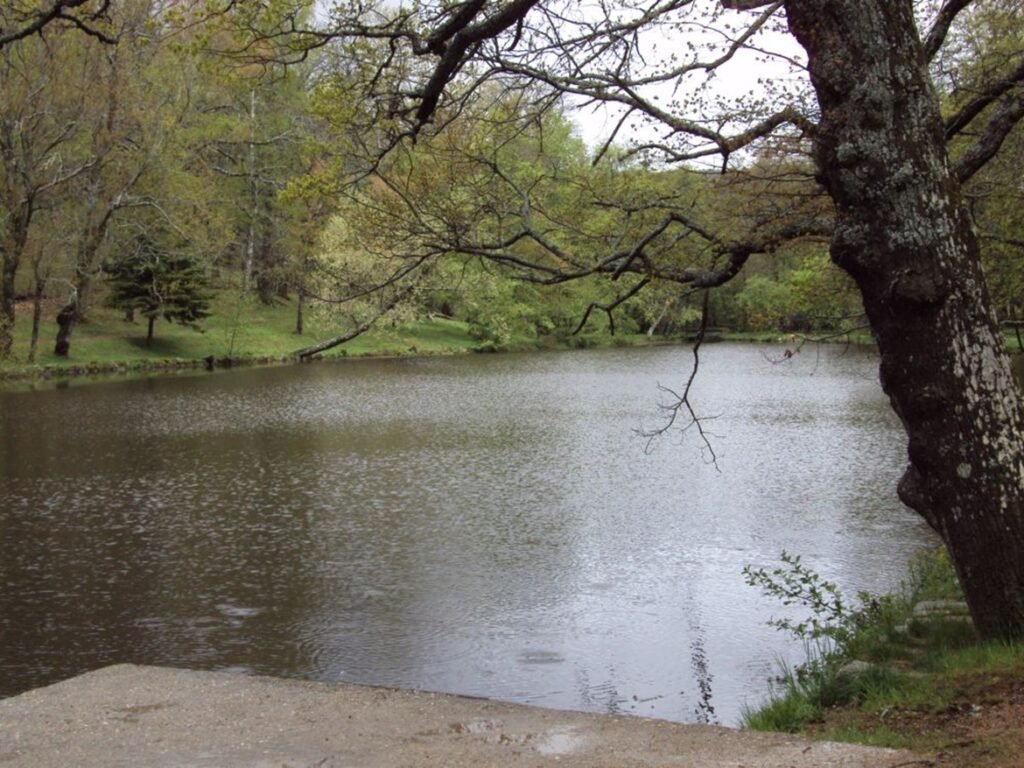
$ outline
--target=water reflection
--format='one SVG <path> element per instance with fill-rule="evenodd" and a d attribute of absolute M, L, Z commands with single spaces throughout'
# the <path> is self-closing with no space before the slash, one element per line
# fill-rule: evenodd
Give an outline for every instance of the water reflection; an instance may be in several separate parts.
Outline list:
<path fill-rule="evenodd" d="M 0 396 L 0 693 L 10 693 L 108 663 L 130 661 L 444 690 L 561 707 L 642 714 L 689 721 L 734 723 L 743 701 L 758 696 L 777 656 L 799 652 L 763 623 L 776 609 L 743 583 L 742 566 L 771 564 L 783 548 L 803 554 L 808 563 L 847 589 L 885 589 L 900 579 L 905 556 L 931 534 L 896 502 L 894 488 L 904 457 L 903 439 L 876 385 L 875 362 L 869 354 L 832 350 L 777 366 L 766 362 L 762 346 L 709 346 L 696 394 L 705 411 L 722 415 L 713 423 L 720 471 L 704 463 L 694 442 L 669 439 L 648 456 L 633 429 L 656 416 L 657 384 L 679 381 L 689 360 L 686 350 L 662 349 L 318 365 Z"/>
<path fill-rule="evenodd" d="M 698 691 L 697 703 L 694 712 L 694 722 L 702 724 L 715 723 L 715 709 L 712 703 L 712 686 L 713 676 L 709 671 L 707 654 L 704 647 L 703 633 L 698 632 L 696 638 L 691 643 L 691 666 Z"/>

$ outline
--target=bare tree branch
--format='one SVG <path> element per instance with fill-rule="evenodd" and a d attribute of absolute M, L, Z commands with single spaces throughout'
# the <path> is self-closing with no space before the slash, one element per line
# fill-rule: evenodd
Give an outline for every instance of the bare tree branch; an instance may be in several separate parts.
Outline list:
<path fill-rule="evenodd" d="M 48 4 L 30 12 L 20 12 L 13 10 L 0 13 L 0 21 L 4 26 L 0 30 L 0 48 L 11 43 L 43 32 L 46 27 L 58 21 L 66 21 L 84 33 L 98 39 L 107 44 L 116 44 L 117 39 L 96 26 L 96 22 L 101 21 L 111 6 L 109 0 L 52 0 Z M 94 3 L 96 7 L 89 9 Z"/>
<path fill-rule="evenodd" d="M 772 0 L 721 0 L 722 7 L 732 10 L 752 10 L 768 6 L 772 4 Z"/>
<path fill-rule="evenodd" d="M 499 7 L 495 13 L 475 23 L 471 23 L 486 4 L 483 0 L 475 0 L 459 8 L 451 20 L 427 40 L 427 49 L 441 57 L 430 79 L 420 94 L 420 103 L 416 113 L 417 124 L 421 125 L 430 122 L 442 94 L 454 76 L 467 62 L 467 53 L 484 41 L 492 38 L 521 21 L 525 14 L 540 0 L 513 0 Z"/>
<path fill-rule="evenodd" d="M 646 277 L 627 291 L 621 294 L 610 302 L 602 304 L 595 302 L 590 303 L 573 332 L 573 336 L 578 335 L 586 325 L 593 310 L 598 309 L 606 313 L 611 334 L 615 335 L 614 311 L 626 301 L 636 295 L 650 283 L 650 278 Z"/>
<path fill-rule="evenodd" d="M 700 368 L 700 350 L 708 329 L 710 291 L 705 291 L 702 306 L 701 320 L 691 348 L 693 360 L 689 374 L 682 392 L 678 393 L 667 387 L 659 386 L 660 390 L 671 397 L 671 402 L 660 406 L 665 415 L 665 422 L 659 427 L 648 430 L 638 430 L 639 434 L 647 439 L 646 450 L 650 451 L 655 440 L 671 431 L 676 426 L 681 414 L 685 413 L 689 420 L 681 429 L 683 433 L 692 428 L 696 429 L 706 451 L 711 456 L 710 461 L 718 470 L 717 455 L 702 422 L 712 417 L 702 417 L 697 414 L 691 400 L 692 389 Z"/>
<path fill-rule="evenodd" d="M 968 102 L 955 114 L 946 120 L 945 129 L 947 140 L 952 138 L 961 133 L 981 114 L 994 103 L 1013 89 L 1024 84 L 1024 59 L 1014 69 L 1002 77 L 987 84 L 980 91 L 980 95 Z"/>
<path fill-rule="evenodd" d="M 344 334 L 337 336 L 307 347 L 298 350 L 293 354 L 299 361 L 307 361 L 328 350 L 341 345 L 367 332 L 381 319 L 392 311 L 416 289 L 417 285 L 414 281 L 410 281 L 385 302 L 379 311 Z"/>
<path fill-rule="evenodd" d="M 924 41 L 924 50 L 927 60 L 931 61 L 942 47 L 951 26 L 959 13 L 976 0 L 946 0 L 936 17 Z"/>
<path fill-rule="evenodd" d="M 997 154 L 1005 139 L 1024 117 L 1024 89 L 1009 94 L 997 105 L 993 115 L 974 143 L 953 167 L 954 174 L 961 184 L 967 181 Z"/>

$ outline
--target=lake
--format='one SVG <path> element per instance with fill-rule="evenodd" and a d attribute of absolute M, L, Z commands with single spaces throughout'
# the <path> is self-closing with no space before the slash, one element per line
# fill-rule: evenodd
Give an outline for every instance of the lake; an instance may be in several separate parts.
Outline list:
<path fill-rule="evenodd" d="M 905 460 L 905 438 L 878 385 L 874 350 L 836 346 L 809 347 L 783 363 L 781 346 L 722 344 L 705 346 L 694 396 L 718 460 L 714 464 L 695 432 L 674 432 L 650 445 L 636 431 L 661 425 L 659 385 L 682 388 L 693 356 L 683 347 L 389 360 L 360 360 L 109 383 L 0 395 L 0 695 L 8 695 L 110 663 L 131 662 L 452 692 L 560 708 L 645 715 L 687 722 L 737 723 L 743 706 L 761 700 L 779 659 L 800 660 L 800 644 L 765 625 L 784 609 L 743 582 L 744 565 L 774 565 L 786 549 L 849 592 L 891 590 L 904 577 L 909 554 L 938 540 L 921 520 L 898 502 L 894 489 Z"/>

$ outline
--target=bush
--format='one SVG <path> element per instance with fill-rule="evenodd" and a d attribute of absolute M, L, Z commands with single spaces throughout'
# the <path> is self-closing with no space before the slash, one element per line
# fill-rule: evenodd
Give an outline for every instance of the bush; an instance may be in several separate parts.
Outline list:
<path fill-rule="evenodd" d="M 779 600 L 784 606 L 801 606 L 810 612 L 804 619 L 771 619 L 769 624 L 804 641 L 807 661 L 793 668 L 784 668 L 780 676 L 781 690 L 772 690 L 769 702 L 758 711 L 744 713 L 743 723 L 750 728 L 791 731 L 811 721 L 826 707 L 892 697 L 897 689 L 915 695 L 906 675 L 890 667 L 872 666 L 853 674 L 843 667 L 853 659 L 876 663 L 903 657 L 907 653 L 905 632 L 915 604 L 922 600 L 955 599 L 961 594 L 945 549 L 918 552 L 911 560 L 909 579 L 896 594 L 876 596 L 862 591 L 852 603 L 843 596 L 835 584 L 826 580 L 803 563 L 799 556 L 781 553 L 782 565 L 772 570 L 748 566 L 743 570 L 748 585 L 760 587 L 763 593 Z M 960 623 L 958 628 L 972 635 L 973 629 Z M 935 641 L 944 647 L 952 647 L 940 637 Z"/>
<path fill-rule="evenodd" d="M 911 557 L 909 564 L 909 588 L 914 602 L 925 600 L 958 600 L 963 598 L 961 588 L 947 551 L 942 545 L 936 548 L 920 550 Z"/>

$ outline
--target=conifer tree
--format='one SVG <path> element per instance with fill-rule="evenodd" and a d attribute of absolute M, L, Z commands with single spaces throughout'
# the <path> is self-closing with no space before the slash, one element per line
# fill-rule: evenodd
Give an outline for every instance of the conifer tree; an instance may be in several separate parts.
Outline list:
<path fill-rule="evenodd" d="M 199 321 L 209 316 L 208 276 L 204 267 L 197 259 L 182 248 L 169 247 L 145 235 L 137 241 L 135 250 L 125 257 L 108 262 L 105 267 L 111 289 L 108 302 L 111 306 L 147 318 L 147 347 L 152 344 L 155 322 L 158 317 L 197 329 Z"/>

